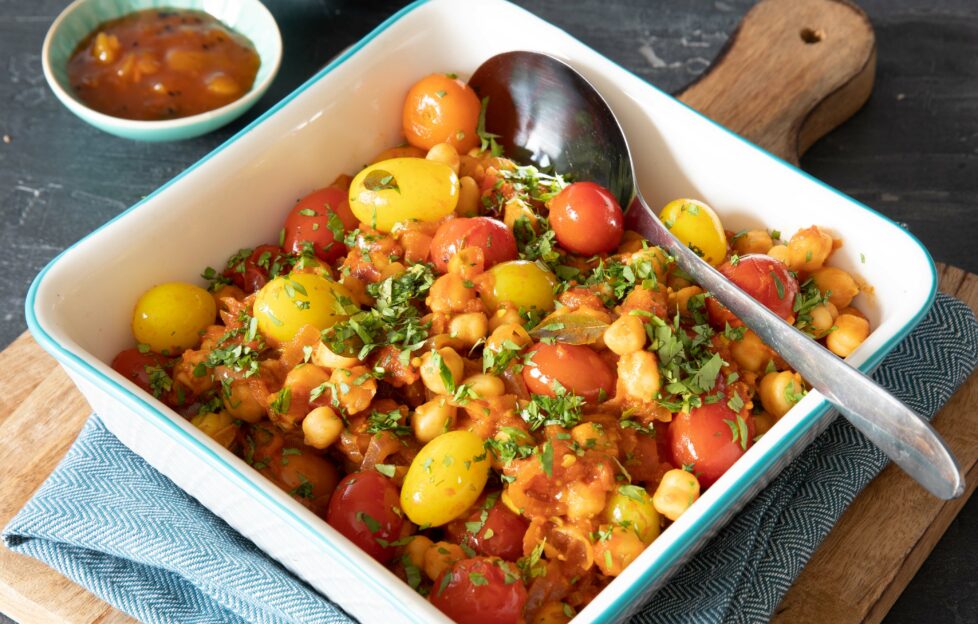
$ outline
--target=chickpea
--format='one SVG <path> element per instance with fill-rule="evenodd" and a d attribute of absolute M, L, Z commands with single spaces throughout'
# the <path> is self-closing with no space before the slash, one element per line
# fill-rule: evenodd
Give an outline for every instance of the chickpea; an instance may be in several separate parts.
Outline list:
<path fill-rule="evenodd" d="M 833 248 L 833 241 L 830 235 L 822 231 L 815 225 L 797 232 L 792 236 L 787 245 L 788 255 L 788 266 L 795 271 L 811 272 L 823 266 Z"/>
<path fill-rule="evenodd" d="M 567 624 L 575 614 L 575 610 L 565 603 L 552 601 L 543 604 L 537 611 L 532 620 L 532 624 Z"/>
<path fill-rule="evenodd" d="M 675 521 L 700 497 L 700 485 L 696 477 L 691 473 L 681 469 L 671 469 L 664 474 L 652 498 L 653 505 L 658 512 L 669 519 Z"/>
<path fill-rule="evenodd" d="M 436 394 L 449 395 L 454 392 L 446 385 L 446 381 L 442 377 L 443 370 L 446 370 L 451 379 L 450 387 L 455 388 L 463 376 L 464 363 L 461 357 L 455 350 L 449 347 L 444 347 L 435 351 L 429 351 L 423 355 L 420 368 L 420 375 L 425 386 Z"/>
<path fill-rule="evenodd" d="M 412 565 L 421 570 L 424 566 L 424 556 L 426 552 L 433 544 L 432 540 L 423 535 L 414 535 L 405 547 L 405 554 Z"/>
<path fill-rule="evenodd" d="M 472 312 L 458 315 L 453 318 L 449 324 L 449 332 L 451 336 L 459 341 L 466 347 L 472 347 L 487 335 L 489 326 L 489 322 L 485 313 L 479 312 Z"/>
<path fill-rule="evenodd" d="M 460 177 L 471 177 L 477 183 L 483 179 L 485 174 L 485 169 L 481 158 L 468 154 L 462 154 L 460 157 L 460 168 L 459 173 Z"/>
<path fill-rule="evenodd" d="M 191 423 L 223 447 L 229 448 L 236 436 L 238 429 L 231 416 L 225 412 L 221 411 L 216 413 L 211 412 L 198 415 L 191 420 Z"/>
<path fill-rule="evenodd" d="M 412 426 L 416 439 L 423 443 L 427 443 L 439 435 L 448 431 L 454 426 L 457 410 L 454 406 L 449 404 L 446 398 L 439 397 L 417 407 L 412 416 Z"/>
<path fill-rule="evenodd" d="M 833 325 L 835 318 L 839 315 L 836 307 L 830 302 L 818 305 L 811 309 L 810 314 L 811 318 L 810 325 L 812 330 L 817 338 L 823 337 L 829 332 Z"/>
<path fill-rule="evenodd" d="M 586 449 L 591 448 L 602 448 L 607 446 L 609 441 L 607 435 L 601 426 L 592 422 L 586 422 L 575 426 L 571 430 L 571 437 L 579 446 Z"/>
<path fill-rule="evenodd" d="M 580 481 L 572 481 L 566 485 L 566 493 L 567 517 L 570 521 L 585 520 L 593 517 L 601 513 L 605 506 L 606 500 L 605 492 L 598 488 L 589 487 L 587 483 Z M 563 457 L 577 459 L 574 455 L 570 454 Z"/>
<path fill-rule="evenodd" d="M 471 246 L 469 247 L 464 247 L 451 257 L 448 263 L 448 271 L 460 276 L 465 280 L 470 280 L 484 272 L 485 254 L 481 247 Z"/>
<path fill-rule="evenodd" d="M 773 353 L 752 330 L 747 330 L 741 339 L 730 343 L 731 354 L 738 365 L 745 370 L 758 372 L 764 369 L 773 357 Z"/>
<path fill-rule="evenodd" d="M 349 414 L 356 414 L 367 409 L 377 392 L 377 382 L 365 366 L 356 366 L 348 369 L 335 369 L 330 376 L 330 382 L 338 391 L 338 400 L 345 411 Z"/>
<path fill-rule="evenodd" d="M 616 319 L 604 332 L 603 337 L 605 345 L 613 352 L 622 356 L 642 349 L 646 341 L 646 333 L 643 321 L 640 317 L 630 314 L 625 314 Z"/>
<path fill-rule="evenodd" d="M 740 235 L 736 236 L 733 241 L 733 246 L 734 250 L 737 254 L 742 255 L 757 253 L 765 254 L 775 245 L 769 232 L 764 229 L 755 229 L 749 230 Z"/>
<path fill-rule="evenodd" d="M 509 324 L 522 325 L 522 320 L 517 309 L 507 305 L 498 309 L 489 320 L 489 331 L 495 331 L 499 326 Z"/>
<path fill-rule="evenodd" d="M 265 415 L 265 409 L 252 393 L 247 381 L 243 380 L 236 380 L 231 383 L 227 396 L 222 394 L 222 400 L 225 410 L 231 417 L 250 423 L 258 423 Z"/>
<path fill-rule="evenodd" d="M 635 253 L 643 249 L 647 246 L 646 239 L 636 232 L 627 229 L 623 234 L 622 241 L 617 250 L 618 255 L 619 254 Z"/>
<path fill-rule="evenodd" d="M 435 543 L 425 551 L 423 568 L 426 575 L 433 581 L 439 577 L 441 573 L 450 568 L 458 561 L 466 558 L 465 552 L 459 545 L 444 541 L 440 541 Z"/>
<path fill-rule="evenodd" d="M 776 245 L 767 250 L 767 255 L 781 262 L 787 266 L 789 262 L 789 251 L 787 245 Z"/>
<path fill-rule="evenodd" d="M 471 305 L 477 301 L 477 293 L 475 288 L 470 288 L 465 284 L 466 279 L 456 273 L 447 273 L 437 279 L 431 287 L 426 303 L 430 310 L 437 313 L 446 313 L 465 312 Z"/>
<path fill-rule="evenodd" d="M 495 329 L 489 337 L 486 343 L 486 348 L 495 351 L 503 351 L 505 342 L 509 341 L 521 347 L 529 346 L 533 341 L 524 327 L 520 324 L 516 323 L 501 325 Z"/>
<path fill-rule="evenodd" d="M 335 443 L 339 438 L 344 428 L 344 422 L 331 407 L 321 406 L 314 409 L 306 415 L 302 422 L 302 428 L 305 444 L 318 449 L 326 449 Z"/>
<path fill-rule="evenodd" d="M 789 371 L 767 373 L 761 380 L 759 386 L 759 392 L 761 403 L 766 411 L 774 417 L 779 418 L 789 411 L 803 396 L 804 386 L 801 376 L 797 373 Z"/>
<path fill-rule="evenodd" d="M 658 395 L 661 383 L 657 357 L 648 351 L 636 351 L 620 357 L 618 364 L 618 372 L 619 382 L 626 395 L 635 399 L 647 402 L 651 401 Z"/>
<path fill-rule="evenodd" d="M 692 316 L 692 312 L 689 307 L 689 302 L 691 298 L 704 292 L 703 289 L 697 286 L 687 286 L 689 287 L 682 288 L 675 292 L 675 306 L 681 316 L 688 317 Z"/>
<path fill-rule="evenodd" d="M 826 339 L 826 345 L 832 352 L 842 357 L 847 357 L 866 340 L 870 332 L 869 322 L 865 319 L 851 314 L 840 314 L 835 320 L 835 330 L 829 333 Z"/>
<path fill-rule="evenodd" d="M 833 267 L 824 267 L 812 273 L 811 277 L 820 291 L 828 296 L 830 302 L 839 310 L 849 306 L 852 300 L 859 292 L 858 286 L 850 274 L 843 270 Z"/>
<path fill-rule="evenodd" d="M 762 412 L 753 416 L 755 431 L 755 436 L 758 437 L 768 432 L 774 424 L 776 419 L 772 415 Z"/>
<path fill-rule="evenodd" d="M 622 573 L 627 566 L 639 556 L 646 546 L 633 531 L 617 526 L 612 528 L 610 536 L 606 539 L 600 539 L 594 546 L 594 561 L 603 574 L 610 576 L 617 576 Z M 603 525 L 602 530 L 606 531 L 609 525 Z"/>
<path fill-rule="evenodd" d="M 458 175 L 460 168 L 460 157 L 455 147 L 447 143 L 441 143 L 435 145 L 427 151 L 426 159 L 442 163 L 448 166 Z"/>
<path fill-rule="evenodd" d="M 499 397 L 505 394 L 505 384 L 500 378 L 487 374 L 481 373 L 470 376 L 463 380 L 463 384 L 469 386 L 479 398 L 486 399 Z"/>
<path fill-rule="evenodd" d="M 471 176 L 462 176 L 459 181 L 459 195 L 458 202 L 456 206 L 456 212 L 459 216 L 466 217 L 473 217 L 478 215 L 480 196 L 481 195 L 478 184 Z"/>

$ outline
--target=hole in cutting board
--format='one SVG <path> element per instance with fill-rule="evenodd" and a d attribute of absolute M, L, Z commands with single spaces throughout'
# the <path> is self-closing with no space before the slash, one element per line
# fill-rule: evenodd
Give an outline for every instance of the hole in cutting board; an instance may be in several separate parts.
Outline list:
<path fill-rule="evenodd" d="M 820 42 L 824 37 L 824 33 L 820 30 L 814 30 L 810 28 L 803 28 L 800 32 L 800 38 L 807 44 L 814 44 Z"/>

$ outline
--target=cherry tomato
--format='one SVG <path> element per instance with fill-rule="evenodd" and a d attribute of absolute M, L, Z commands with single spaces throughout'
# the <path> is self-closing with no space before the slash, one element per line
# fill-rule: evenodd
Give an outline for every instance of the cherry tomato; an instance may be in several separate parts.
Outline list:
<path fill-rule="evenodd" d="M 690 199 L 678 199 L 667 204 L 660 214 L 660 219 L 673 235 L 696 252 L 711 265 L 715 266 L 722 262 L 727 252 L 726 236 L 720 219 L 710 207 L 702 202 Z"/>
<path fill-rule="evenodd" d="M 448 271 L 448 263 L 455 254 L 464 247 L 478 247 L 483 250 L 485 270 L 501 262 L 517 259 L 518 253 L 514 235 L 501 221 L 487 217 L 474 217 L 472 218 L 458 218 L 447 221 L 438 228 L 431 242 L 431 257 L 436 269 L 443 274 Z"/>
<path fill-rule="evenodd" d="M 502 560 L 486 557 L 476 557 L 459 561 L 451 568 L 443 572 L 434 583 L 429 599 L 433 605 L 459 624 L 516 624 L 523 621 L 523 609 L 527 600 L 527 591 L 515 566 Z"/>
<path fill-rule="evenodd" d="M 396 224 L 414 220 L 429 222 L 437 221 L 454 212 L 459 198 L 459 180 L 455 171 L 446 164 L 428 159 L 401 157 L 373 163 L 358 173 L 351 183 L 349 191 L 350 208 L 356 218 L 382 232 L 391 232 Z"/>
<path fill-rule="evenodd" d="M 293 339 L 304 326 L 311 325 L 317 329 L 323 330 L 346 318 L 356 309 L 349 292 L 343 285 L 314 273 L 297 273 L 276 277 L 261 288 L 254 301 L 253 314 L 257 320 L 259 331 L 274 345 L 279 345 Z"/>
<path fill-rule="evenodd" d="M 172 282 L 156 286 L 145 292 L 136 303 L 132 320 L 132 332 L 138 342 L 149 345 L 151 350 L 160 353 L 166 352 L 176 354 L 183 350 L 196 346 L 200 341 L 200 333 L 216 321 L 217 308 L 214 299 L 208 291 L 195 285 L 179 282 Z"/>
<path fill-rule="evenodd" d="M 496 311 L 503 302 L 510 302 L 517 308 L 535 308 L 545 311 L 552 311 L 555 306 L 553 290 L 557 282 L 556 277 L 537 263 L 525 260 L 513 260 L 498 264 L 485 273 L 489 278 L 485 286 L 480 288 L 480 295 L 483 302 L 491 311 Z"/>
<path fill-rule="evenodd" d="M 489 467 L 483 439 L 470 431 L 456 430 L 441 434 L 425 444 L 413 460 L 404 478 L 400 498 L 402 508 L 410 520 L 420 525 L 441 526 L 459 517 L 478 499 L 488 479 Z"/>
<path fill-rule="evenodd" d="M 750 254 L 739 258 L 736 264 L 727 261 L 718 268 L 722 274 L 758 301 L 786 320 L 792 315 L 795 297 L 799 291 L 798 282 L 789 272 L 786 266 L 778 260 L 764 254 Z M 711 297 L 706 300 L 708 313 L 712 324 L 716 327 L 723 328 L 726 322 L 735 327 L 742 324 L 732 313 Z"/>
<path fill-rule="evenodd" d="M 299 440 L 286 438 L 278 427 L 262 425 L 254 425 L 247 428 L 245 446 L 251 454 L 245 456 L 255 468 L 298 502 L 321 517 L 325 517 L 330 500 L 337 486 L 339 475 L 334 465 L 327 459 L 319 455 L 316 450 L 306 446 Z"/>
<path fill-rule="evenodd" d="M 550 344 L 540 342 L 531 347 L 531 359 L 522 371 L 524 382 L 531 393 L 552 396 L 556 396 L 553 382 L 557 382 L 568 391 L 583 397 L 590 402 L 598 402 L 602 397 L 609 398 L 613 395 L 615 386 L 615 374 L 606 362 L 594 351 L 586 345 L 572 345 L 560 343 Z"/>
<path fill-rule="evenodd" d="M 111 367 L 126 378 L 147 392 L 152 394 L 148 369 L 152 369 L 158 367 L 162 368 L 168 366 L 164 357 L 156 353 L 150 352 L 143 353 L 134 348 L 122 351 L 111 361 Z"/>
<path fill-rule="evenodd" d="M 522 517 L 510 510 L 497 496 L 493 499 L 483 499 L 473 508 L 470 514 L 446 525 L 446 531 L 452 541 L 465 544 L 480 554 L 514 561 L 523 556 L 523 538 L 530 524 Z M 487 500 L 491 500 L 492 504 L 487 509 L 486 504 Z M 471 529 L 478 525 L 476 531 Z"/>
<path fill-rule="evenodd" d="M 620 244 L 624 230 L 624 219 L 622 210 L 614 196 L 607 189 L 593 182 L 578 182 L 569 185 L 553 198 L 550 204 L 549 221 L 561 246 L 573 253 L 586 256 L 611 252 Z"/>
<path fill-rule="evenodd" d="M 224 271 L 223 275 L 248 294 L 259 291 L 269 280 L 270 276 L 274 277 L 283 272 L 287 272 L 286 256 L 282 248 L 276 245 L 260 245 L 249 254 L 244 257 L 235 257 Z"/>
<path fill-rule="evenodd" d="M 402 123 L 404 134 L 410 144 L 427 150 L 440 143 L 450 143 L 462 155 L 478 145 L 477 125 L 481 107 L 480 102 L 473 89 L 452 74 L 432 74 L 414 84 L 409 91 L 404 103 Z"/>
<path fill-rule="evenodd" d="M 385 544 L 400 539 L 404 522 L 399 505 L 399 493 L 397 487 L 388 478 L 373 470 L 351 473 L 340 482 L 330 502 L 327 518 L 328 523 L 375 559 L 382 563 L 389 563 L 395 555 L 396 547 L 381 545 L 380 539 Z"/>
<path fill-rule="evenodd" d="M 736 460 L 740 458 L 753 443 L 755 432 L 753 418 L 745 409 L 738 415 L 724 401 L 691 409 L 688 413 L 677 414 L 669 426 L 669 435 L 673 459 L 676 466 L 690 466 L 704 488 L 708 487 L 723 475 Z"/>
<path fill-rule="evenodd" d="M 301 199 L 292 209 L 285 221 L 284 249 L 293 254 L 300 254 L 308 244 L 312 244 L 312 248 L 316 256 L 326 262 L 332 263 L 347 252 L 342 240 L 344 233 L 357 227 L 358 221 L 350 209 L 346 190 L 331 186 L 313 192 Z"/>

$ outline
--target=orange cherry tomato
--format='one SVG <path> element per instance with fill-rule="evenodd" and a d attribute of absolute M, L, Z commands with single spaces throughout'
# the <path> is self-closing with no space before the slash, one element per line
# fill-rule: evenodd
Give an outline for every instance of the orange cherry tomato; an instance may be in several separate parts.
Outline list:
<path fill-rule="evenodd" d="M 531 358 L 522 371 L 524 382 L 531 393 L 552 396 L 556 395 L 553 382 L 557 382 L 568 391 L 583 397 L 591 403 L 613 396 L 615 385 L 615 374 L 606 362 L 595 351 L 584 345 L 580 345 L 536 343 L 531 349 Z"/>
<path fill-rule="evenodd" d="M 752 445 L 755 434 L 754 419 L 745 408 L 738 416 L 726 403 L 722 401 L 691 409 L 688 413 L 678 413 L 669 426 L 669 436 L 674 463 L 678 466 L 690 466 L 703 488 L 708 487 L 723 475 Z"/>
<path fill-rule="evenodd" d="M 487 557 L 476 557 L 459 561 L 451 568 L 444 571 L 434 583 L 429 599 L 433 605 L 459 624 L 516 624 L 524 621 L 522 612 L 527 600 L 528 594 L 517 568 L 509 562 Z"/>
<path fill-rule="evenodd" d="M 357 227 L 358 221 L 351 211 L 346 190 L 331 186 L 313 192 L 303 198 L 293 207 L 285 221 L 284 227 L 285 233 L 283 246 L 286 252 L 300 255 L 308 245 L 312 245 L 312 250 L 317 257 L 328 263 L 332 263 L 346 253 L 346 249 L 342 241 L 343 234 Z"/>
<path fill-rule="evenodd" d="M 578 182 L 569 185 L 551 200 L 550 206 L 549 221 L 561 246 L 570 252 L 585 256 L 611 252 L 620 244 L 624 231 L 624 219 L 622 210 L 614 196 L 607 189 L 593 182 Z"/>
<path fill-rule="evenodd" d="M 795 298 L 799 291 L 798 283 L 782 262 L 764 254 L 749 254 L 739 258 L 735 264 L 728 261 L 719 266 L 718 270 L 726 277 L 759 302 L 786 320 L 792 315 Z M 742 325 L 741 321 L 717 301 L 711 297 L 706 299 L 707 309 L 712 324 L 718 328 L 723 328 L 727 322 L 732 326 Z"/>
<path fill-rule="evenodd" d="M 515 237 L 508 227 L 500 221 L 487 217 L 475 217 L 471 218 L 458 218 L 447 221 L 438 228 L 431 242 L 431 257 L 436 269 L 442 273 L 447 272 L 449 260 L 464 247 L 478 247 L 483 250 L 484 268 L 487 269 L 501 262 L 517 259 L 518 255 Z"/>
<path fill-rule="evenodd" d="M 427 150 L 440 143 L 448 143 L 455 147 L 460 154 L 464 154 L 479 144 L 479 138 L 476 132 L 481 105 L 473 89 L 452 74 L 437 73 L 422 79 L 413 85 L 407 94 L 403 111 L 403 131 L 408 142 L 412 145 Z"/>

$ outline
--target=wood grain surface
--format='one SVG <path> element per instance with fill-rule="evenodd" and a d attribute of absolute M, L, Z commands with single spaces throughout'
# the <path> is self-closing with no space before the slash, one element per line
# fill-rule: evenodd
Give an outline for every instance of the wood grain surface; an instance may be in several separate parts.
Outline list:
<path fill-rule="evenodd" d="M 184 168 L 300 83 L 327 60 L 402 5 L 401 0 L 293 2 L 266 0 L 285 36 L 286 58 L 278 80 L 249 117 L 207 137 L 175 144 L 149 145 L 118 140 L 86 127 L 59 106 L 43 84 L 38 54 L 43 33 L 66 0 L 7 0 L 0 4 L 0 161 L 0 299 L 8 313 L 0 318 L 0 346 L 23 331 L 22 302 L 28 281 L 54 254 Z M 863 0 L 877 32 L 878 76 L 875 92 L 857 118 L 813 146 L 801 163 L 809 171 L 910 226 L 938 256 L 978 273 L 972 238 L 978 230 L 978 170 L 978 6 L 971 0 L 946 0 L 925 6 L 912 0 Z M 855 503 L 783 602 L 779 621 L 859 621 L 845 616 L 875 621 L 882 617 L 964 503 L 936 505 L 890 468 Z M 522 4 L 669 92 L 678 90 L 715 61 L 713 80 L 737 48 L 723 46 L 754 0 L 694 0 L 686 4 L 662 0 L 517 0 Z M 62 373 L 28 340 L 20 337 L 0 357 L 0 480 L 18 484 L 10 501 L 0 499 L 0 522 L 9 518 L 57 463 L 88 413 Z M 0 609 L 22 622 L 116 622 L 128 619 L 40 564 L 0 549 Z M 978 531 L 956 530 L 957 542 L 941 545 L 953 567 L 929 562 L 933 572 L 915 579 L 927 592 L 901 601 L 906 607 L 888 619 L 895 622 L 948 619 L 952 613 L 965 622 L 978 615 L 977 574 L 954 574 L 955 570 L 974 570 Z M 809 111 L 800 124 L 757 123 L 781 130 L 781 139 L 764 144 L 765 133 L 751 137 L 790 159 L 861 105 L 873 65 L 864 62 L 861 70 L 836 72 L 850 77 L 831 89 L 824 80 L 800 110 Z M 955 450 L 974 441 L 966 407 L 976 405 L 977 380 L 973 377 L 937 420 Z M 749 86 L 767 84 L 749 71 L 721 81 L 732 97 L 713 100 L 719 120 L 750 136 L 751 125 L 732 100 L 751 103 Z M 802 40 L 802 28 L 824 37 L 838 31 L 810 19 L 797 30 L 799 54 L 823 53 L 824 46 Z M 957 274 L 971 306 L 976 308 L 975 277 L 950 268 L 942 273 L 942 287 L 950 288 Z M 770 44 L 746 56 L 759 66 L 780 71 Z M 862 601 L 850 612 L 822 610 L 855 597 Z M 705 78 L 683 94 L 687 101 L 705 94 Z M 894 522 L 906 515 L 908 521 L 879 533 L 880 516 Z M 870 583 L 847 570 L 876 572 Z M 781 0 L 796 7 L 820 6 L 804 0 Z M 9 370 L 18 371 L 17 381 L 2 381 Z M 975 461 L 966 451 L 961 463 L 974 467 Z M 893 478 L 895 485 L 876 485 Z"/>

